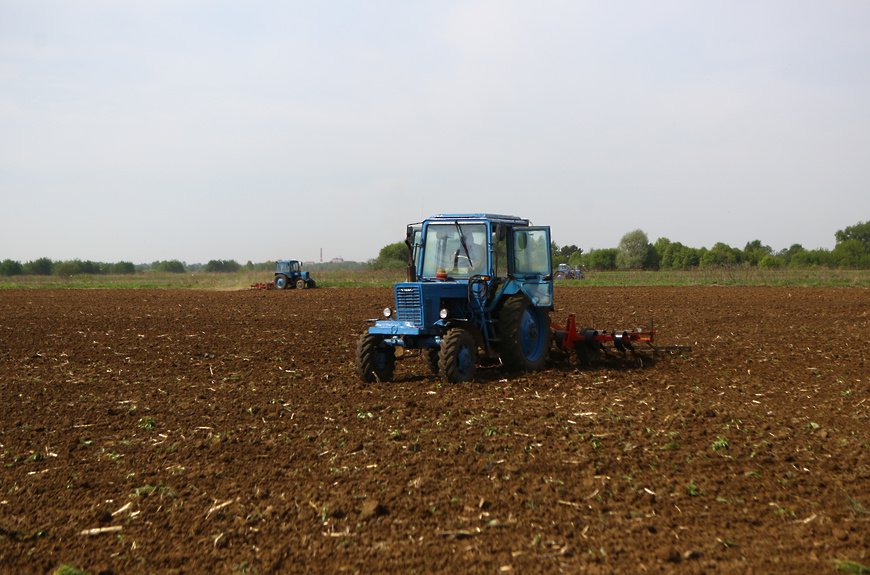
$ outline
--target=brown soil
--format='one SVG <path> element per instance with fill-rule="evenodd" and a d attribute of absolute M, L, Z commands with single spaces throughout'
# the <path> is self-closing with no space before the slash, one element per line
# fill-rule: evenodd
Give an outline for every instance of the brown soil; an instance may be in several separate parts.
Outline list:
<path fill-rule="evenodd" d="M 255 572 L 644 572 L 833 573 L 841 559 L 870 565 L 870 375 L 870 295 L 865 289 L 767 288 L 558 288 L 554 322 L 575 311 L 580 324 L 606 328 L 643 328 L 655 317 L 661 345 L 693 345 L 692 353 L 673 353 L 639 368 L 627 362 L 580 368 L 573 357 L 556 358 L 546 371 L 529 375 L 508 373 L 499 367 L 480 368 L 474 384 L 441 385 L 416 356 L 399 363 L 392 383 L 363 385 L 353 371 L 357 336 L 392 298 L 389 289 L 324 289 L 282 292 L 11 290 L 0 295 L 0 572 L 46 573 L 66 562 L 92 573 Z"/>

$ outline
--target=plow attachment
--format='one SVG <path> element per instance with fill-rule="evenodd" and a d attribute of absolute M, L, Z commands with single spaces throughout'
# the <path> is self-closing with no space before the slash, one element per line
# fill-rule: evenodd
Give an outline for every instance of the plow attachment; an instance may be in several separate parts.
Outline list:
<path fill-rule="evenodd" d="M 654 322 L 650 319 L 650 327 L 648 331 L 602 331 L 592 328 L 583 328 L 578 331 L 576 325 L 575 314 L 570 314 L 564 328 L 552 323 L 554 344 L 564 351 L 574 351 L 580 363 L 588 365 L 603 355 L 612 357 L 614 349 L 622 359 L 629 354 L 640 361 L 642 351 L 649 351 L 653 353 L 659 353 L 667 351 L 691 350 L 691 346 L 673 346 L 661 347 L 654 345 L 655 335 Z"/>
<path fill-rule="evenodd" d="M 274 282 L 269 282 L 267 283 L 255 283 L 251 285 L 249 289 L 253 290 L 258 289 L 267 290 L 274 289 Z"/>

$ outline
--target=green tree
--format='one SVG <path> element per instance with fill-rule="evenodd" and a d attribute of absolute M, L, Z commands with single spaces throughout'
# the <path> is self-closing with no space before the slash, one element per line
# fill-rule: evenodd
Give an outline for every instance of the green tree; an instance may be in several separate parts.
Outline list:
<path fill-rule="evenodd" d="M 672 242 L 668 241 L 667 245 L 660 245 L 661 252 L 661 258 L 659 263 L 660 269 L 676 269 L 680 267 L 678 257 L 680 250 L 684 248 L 685 246 L 679 242 Z"/>
<path fill-rule="evenodd" d="M 648 257 L 650 246 L 647 235 L 642 230 L 638 229 L 625 234 L 622 238 L 619 244 L 616 261 L 616 268 L 623 270 L 635 270 L 644 268 L 648 263 Z"/>
<path fill-rule="evenodd" d="M 583 265 L 583 260 L 584 254 L 582 250 L 578 249 L 577 251 L 573 252 L 570 256 L 567 263 L 571 266 L 576 266 Z"/>
<path fill-rule="evenodd" d="M 838 267 L 851 268 L 859 268 L 870 267 L 870 255 L 867 254 L 864 244 L 858 239 L 847 239 L 837 244 L 832 252 L 833 258 Z"/>
<path fill-rule="evenodd" d="M 847 227 L 843 230 L 838 230 L 835 234 L 835 239 L 838 244 L 851 240 L 856 240 L 861 242 L 866 249 L 870 249 L 870 221 L 866 222 L 860 222 L 852 226 Z"/>
<path fill-rule="evenodd" d="M 612 270 L 616 269 L 616 262 L 618 251 L 615 247 L 606 249 L 592 250 L 582 257 L 583 265 L 590 269 L 601 271 Z"/>
<path fill-rule="evenodd" d="M 136 273 L 135 265 L 131 262 L 122 261 L 112 264 L 108 264 L 105 268 L 106 273 L 116 274 L 121 275 L 131 275 Z"/>
<path fill-rule="evenodd" d="M 169 260 L 167 261 L 157 261 L 151 264 L 151 269 L 158 272 L 167 273 L 185 273 L 185 266 L 179 260 Z"/>
<path fill-rule="evenodd" d="M 402 269 L 408 264 L 408 246 L 403 241 L 387 245 L 381 249 L 377 258 L 369 261 L 369 267 L 372 269 Z"/>
<path fill-rule="evenodd" d="M 663 264 L 664 255 L 671 243 L 670 239 L 663 237 L 656 240 L 652 247 L 655 249 L 654 260 L 654 267 L 657 269 L 670 267 Z"/>
<path fill-rule="evenodd" d="M 53 266 L 54 264 L 50 258 L 41 258 L 28 262 L 23 266 L 26 275 L 51 275 Z"/>
<path fill-rule="evenodd" d="M 23 266 L 18 262 L 10 259 L 5 259 L 0 264 L 0 275 L 5 276 L 11 276 L 22 275 L 24 272 Z"/>
<path fill-rule="evenodd" d="M 578 251 L 582 253 L 582 249 L 575 245 L 568 245 L 561 248 L 560 247 L 560 251 L 563 256 L 570 257 L 574 253 Z"/>
<path fill-rule="evenodd" d="M 724 243 L 720 242 L 701 256 L 700 263 L 703 266 L 714 266 L 735 265 L 740 263 L 742 258 L 742 252 L 736 248 L 733 248 Z"/>
<path fill-rule="evenodd" d="M 757 266 L 766 255 L 773 255 L 773 251 L 771 247 L 763 244 L 757 239 L 747 243 L 743 250 L 743 260 L 753 266 Z"/>
<path fill-rule="evenodd" d="M 788 265 L 791 267 L 814 267 L 820 264 L 818 251 L 811 251 L 803 250 L 793 255 L 790 260 Z"/>
<path fill-rule="evenodd" d="M 239 271 L 241 267 L 235 260 L 211 260 L 205 265 L 204 272 L 229 273 L 235 273 Z"/>
<path fill-rule="evenodd" d="M 789 264 L 793 256 L 798 253 L 805 251 L 802 245 L 796 243 L 791 245 L 788 249 L 780 251 L 778 255 L 783 261 L 787 265 Z"/>
<path fill-rule="evenodd" d="M 575 260 L 583 254 L 583 250 L 575 245 L 560 246 L 551 240 L 550 253 L 551 251 L 551 262 L 554 270 L 557 268 L 559 264 L 567 264 L 571 263 L 572 256 Z"/>
<path fill-rule="evenodd" d="M 55 262 L 52 268 L 53 275 L 60 276 L 69 276 L 81 274 L 80 261 L 78 260 L 69 260 L 67 261 L 63 261 Z"/>
<path fill-rule="evenodd" d="M 84 274 L 97 275 L 102 273 L 101 263 L 90 261 L 91 260 L 81 261 L 77 260 L 79 267 L 79 273 Z"/>
<path fill-rule="evenodd" d="M 563 258 L 561 254 L 561 248 L 554 241 L 550 241 L 550 256 L 552 268 L 556 269 L 558 265 L 563 263 L 567 263 L 567 257 Z"/>

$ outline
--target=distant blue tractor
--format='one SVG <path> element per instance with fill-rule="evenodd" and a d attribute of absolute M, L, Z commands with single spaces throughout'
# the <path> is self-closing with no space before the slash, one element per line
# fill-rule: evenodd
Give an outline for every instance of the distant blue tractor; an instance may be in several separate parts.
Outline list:
<path fill-rule="evenodd" d="M 536 371 L 544 367 L 551 342 L 550 312 L 553 308 L 553 281 L 551 268 L 549 227 L 532 226 L 528 220 L 512 216 L 485 214 L 435 215 L 421 223 L 408 225 L 406 239 L 409 249 L 408 280 L 395 285 L 395 318 L 390 307 L 384 310 L 386 319 L 376 321 L 360 338 L 355 356 L 358 376 L 367 382 L 392 380 L 397 348 L 418 349 L 426 364 L 445 382 L 465 382 L 473 379 L 479 356 L 497 360 L 510 370 Z"/>
<path fill-rule="evenodd" d="M 283 290 L 294 287 L 298 289 L 312 288 L 316 287 L 316 282 L 312 279 L 308 271 L 302 272 L 300 262 L 296 260 L 277 261 L 274 283 L 275 289 Z"/>

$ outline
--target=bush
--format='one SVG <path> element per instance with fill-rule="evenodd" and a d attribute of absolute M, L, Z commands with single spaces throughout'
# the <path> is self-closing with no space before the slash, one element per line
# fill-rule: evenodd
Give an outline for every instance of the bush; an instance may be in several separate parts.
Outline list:
<path fill-rule="evenodd" d="M 780 268 L 783 264 L 782 260 L 775 256 L 768 254 L 767 253 L 760 261 L 758 265 L 763 268 Z"/>

